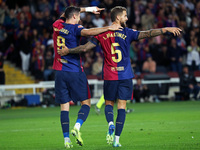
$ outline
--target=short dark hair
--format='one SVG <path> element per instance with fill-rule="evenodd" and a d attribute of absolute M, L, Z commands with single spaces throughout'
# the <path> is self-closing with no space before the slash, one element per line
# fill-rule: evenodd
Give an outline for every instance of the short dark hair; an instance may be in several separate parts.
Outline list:
<path fill-rule="evenodd" d="M 123 13 L 123 11 L 127 11 L 128 10 L 124 7 L 120 6 L 117 6 L 111 9 L 111 21 L 114 22 L 119 14 Z"/>
<path fill-rule="evenodd" d="M 65 15 L 66 19 L 68 19 L 72 18 L 72 17 L 75 13 L 79 13 L 80 12 L 80 8 L 79 7 L 71 6 L 69 8 L 68 6 L 65 10 Z"/>
<path fill-rule="evenodd" d="M 182 69 L 183 68 L 189 68 L 189 66 L 187 65 L 183 65 Z"/>
<path fill-rule="evenodd" d="M 136 80 L 141 80 L 142 79 L 141 76 L 137 76 Z"/>

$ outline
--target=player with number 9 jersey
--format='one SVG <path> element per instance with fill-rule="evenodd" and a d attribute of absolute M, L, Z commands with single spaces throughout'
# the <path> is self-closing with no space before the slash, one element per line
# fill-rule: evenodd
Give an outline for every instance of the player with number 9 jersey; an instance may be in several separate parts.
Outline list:
<path fill-rule="evenodd" d="M 99 28 L 84 29 L 83 26 L 78 24 L 80 17 L 80 12 L 85 12 L 89 8 L 80 8 L 72 6 L 66 8 L 64 14 L 61 15 L 61 18 L 54 22 L 53 27 L 54 32 L 53 35 L 54 47 L 55 55 L 54 60 L 53 69 L 56 70 L 55 75 L 55 101 L 60 104 L 61 108 L 61 113 L 60 118 L 64 139 L 64 143 L 66 148 L 71 148 L 73 146 L 69 137 L 69 101 L 73 100 L 75 102 L 80 101 L 81 105 L 75 125 L 71 132 L 71 133 L 75 138 L 76 143 L 81 146 L 83 146 L 83 141 L 81 137 L 80 129 L 82 125 L 86 120 L 88 116 L 90 109 L 90 97 L 91 99 L 90 92 L 88 82 L 85 74 L 82 68 L 80 54 L 72 54 L 61 56 L 57 53 L 60 48 L 62 50 L 64 46 L 71 48 L 77 47 L 79 42 L 80 36 L 86 36 L 97 35 L 104 32 L 111 30 L 113 31 L 118 29 L 121 26 L 115 25 Z M 102 11 L 98 7 L 95 7 L 96 11 Z"/>
<path fill-rule="evenodd" d="M 60 18 L 53 24 L 54 34 L 53 32 L 54 49 L 57 50 L 57 47 L 67 46 L 68 47 L 73 48 L 79 45 L 79 42 L 81 34 L 81 30 L 85 28 L 81 25 L 77 24 L 66 24 L 64 20 L 64 18 Z M 53 67 L 54 70 L 59 70 L 73 72 L 79 72 L 81 68 L 82 72 L 81 62 L 80 55 L 78 54 L 71 54 L 63 56 L 58 55 L 58 53 L 55 53 L 55 57 Z"/>

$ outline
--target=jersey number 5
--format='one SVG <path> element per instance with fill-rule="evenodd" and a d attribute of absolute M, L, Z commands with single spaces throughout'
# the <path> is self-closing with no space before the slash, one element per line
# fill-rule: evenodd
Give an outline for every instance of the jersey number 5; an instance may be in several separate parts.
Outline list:
<path fill-rule="evenodd" d="M 115 56 L 112 57 L 112 60 L 116 63 L 120 62 L 122 59 L 122 54 L 120 50 L 115 50 L 114 47 L 119 46 L 120 46 L 119 43 L 112 43 L 111 46 L 111 54 L 117 54 L 118 56 L 117 60 Z"/>

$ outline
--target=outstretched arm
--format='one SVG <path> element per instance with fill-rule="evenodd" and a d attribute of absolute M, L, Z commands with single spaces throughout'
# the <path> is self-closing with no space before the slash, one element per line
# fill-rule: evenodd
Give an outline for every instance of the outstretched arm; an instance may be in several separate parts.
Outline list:
<path fill-rule="evenodd" d="M 148 38 L 158 36 L 167 32 L 173 33 L 175 37 L 176 36 L 180 35 L 180 33 L 182 30 L 180 28 L 174 27 L 165 27 L 167 28 L 153 29 L 145 31 L 141 31 L 139 34 L 138 39 Z"/>
<path fill-rule="evenodd" d="M 80 13 L 87 12 L 91 12 L 95 14 L 101 14 L 99 13 L 103 10 L 105 10 L 105 8 L 91 7 L 80 7 Z M 62 13 L 60 17 L 65 17 L 64 13 Z"/>
<path fill-rule="evenodd" d="M 120 24 L 115 24 L 113 23 L 112 25 L 104 27 L 99 28 L 95 28 L 85 29 L 81 30 L 81 36 L 94 36 L 110 30 L 110 31 L 121 30 L 122 30 L 122 28 Z"/>
<path fill-rule="evenodd" d="M 78 46 L 78 47 L 73 48 L 69 49 L 65 46 L 60 49 L 59 47 L 57 50 L 58 54 L 62 56 L 69 54 L 69 53 L 74 54 L 84 52 L 86 52 L 90 50 L 95 47 L 96 47 L 96 45 L 89 41 L 89 42 L 86 43 L 86 44 Z"/>
<path fill-rule="evenodd" d="M 105 10 L 105 8 L 99 8 L 95 6 L 93 7 L 81 7 L 80 10 L 81 8 L 80 13 L 85 12 L 91 12 L 95 14 L 101 14 L 99 13 L 103 10 Z"/>

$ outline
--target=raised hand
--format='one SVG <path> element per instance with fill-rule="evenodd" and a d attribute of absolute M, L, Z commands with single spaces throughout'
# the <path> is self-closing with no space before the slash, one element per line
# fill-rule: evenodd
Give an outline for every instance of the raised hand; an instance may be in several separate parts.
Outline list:
<path fill-rule="evenodd" d="M 100 14 L 101 11 L 106 9 L 104 8 L 100 8 L 96 7 L 97 10 L 92 12 L 95 14 Z"/>
<path fill-rule="evenodd" d="M 61 50 L 58 46 L 57 50 L 57 53 L 61 56 L 67 55 L 69 53 L 69 49 L 64 45 L 65 46 L 62 46 Z"/>
<path fill-rule="evenodd" d="M 163 28 L 168 32 L 170 32 L 174 34 L 174 36 L 176 36 L 180 35 L 182 30 L 180 28 L 174 27 L 165 27 L 167 28 Z"/>

